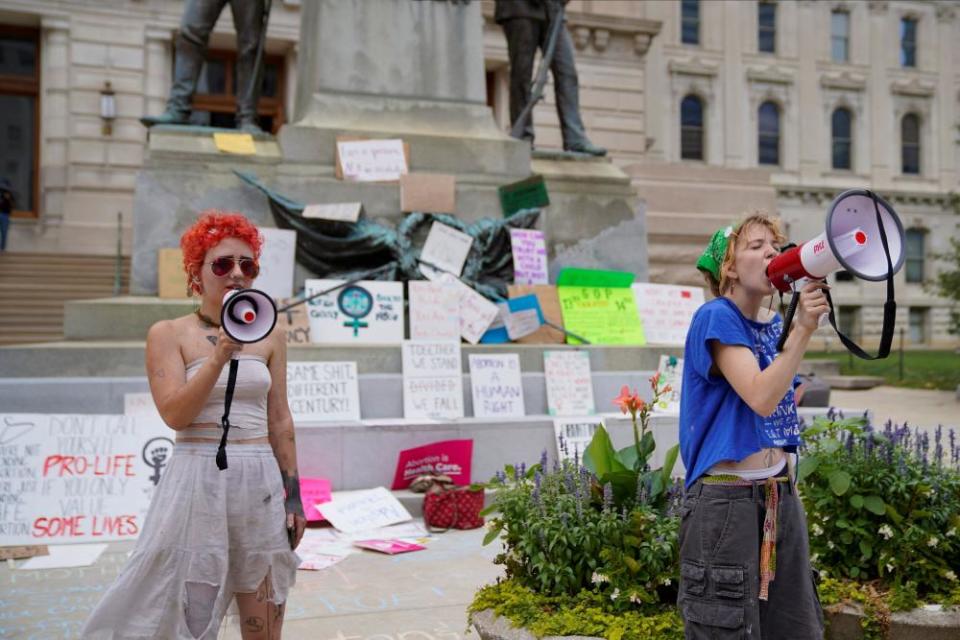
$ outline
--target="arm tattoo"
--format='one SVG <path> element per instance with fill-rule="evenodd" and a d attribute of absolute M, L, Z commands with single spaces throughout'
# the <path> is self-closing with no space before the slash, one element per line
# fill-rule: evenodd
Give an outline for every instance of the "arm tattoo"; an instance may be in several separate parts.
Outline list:
<path fill-rule="evenodd" d="M 164 378 L 165 376 L 165 370 L 162 368 L 155 371 L 154 372 L 154 376 L 158 378 Z"/>
<path fill-rule="evenodd" d="M 209 336 L 209 335 L 205 338 L 214 346 L 216 346 L 218 342 L 218 337 L 216 336 Z"/>
<path fill-rule="evenodd" d="M 284 507 L 287 514 L 292 513 L 304 517 L 304 510 L 302 504 L 300 493 L 299 477 L 295 471 L 291 476 L 285 471 L 281 470 L 282 481 L 285 493 L 285 498 Z"/>

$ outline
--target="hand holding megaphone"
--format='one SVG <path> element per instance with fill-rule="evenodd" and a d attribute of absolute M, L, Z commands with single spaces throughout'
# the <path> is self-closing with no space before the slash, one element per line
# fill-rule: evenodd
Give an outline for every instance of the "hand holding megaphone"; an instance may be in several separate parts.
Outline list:
<path fill-rule="evenodd" d="M 829 312 L 829 305 L 825 293 L 830 286 L 821 281 L 808 281 L 800 290 L 800 296 L 795 317 L 796 324 L 813 331 L 826 322 Z"/>

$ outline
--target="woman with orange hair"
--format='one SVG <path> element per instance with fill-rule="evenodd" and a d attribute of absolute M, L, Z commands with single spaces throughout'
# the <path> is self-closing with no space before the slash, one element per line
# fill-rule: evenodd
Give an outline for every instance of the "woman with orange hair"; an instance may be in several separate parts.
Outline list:
<path fill-rule="evenodd" d="M 257 229 L 243 215 L 207 211 L 182 235 L 181 242 L 189 291 L 201 299 L 195 313 L 153 324 L 146 339 L 146 366 L 152 396 L 162 418 L 177 433 L 174 453 L 154 496 L 136 548 L 118 578 L 95 609 L 82 632 L 84 638 L 214 639 L 230 603 L 236 598 L 244 640 L 279 638 L 287 594 L 294 581 L 299 560 L 294 552 L 306 525 L 299 490 L 293 423 L 286 398 L 286 346 L 283 332 L 275 332 L 258 343 L 242 344 L 231 339 L 218 323 L 225 291 L 250 287 L 258 274 L 262 239 Z M 229 465 L 221 471 L 214 461 L 222 435 L 221 425 L 227 384 L 226 364 L 233 358 L 240 361 L 230 412 Z"/>

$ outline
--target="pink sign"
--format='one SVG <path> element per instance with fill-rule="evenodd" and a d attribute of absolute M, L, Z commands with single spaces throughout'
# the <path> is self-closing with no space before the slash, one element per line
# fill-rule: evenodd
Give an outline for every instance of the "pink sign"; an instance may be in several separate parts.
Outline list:
<path fill-rule="evenodd" d="M 331 501 L 331 480 L 324 478 L 318 478 L 300 477 L 301 498 L 304 508 L 306 518 L 308 522 L 320 521 L 324 520 L 322 514 L 316 509 L 316 505 Z"/>
<path fill-rule="evenodd" d="M 548 284 L 548 277 L 547 256 L 544 233 L 538 230 L 510 228 L 512 250 L 514 265 L 514 283 L 519 284 Z"/>
<path fill-rule="evenodd" d="M 376 539 L 360 540 L 354 542 L 355 546 L 380 552 L 392 555 L 395 554 L 426 549 L 425 546 L 400 540 Z"/>
<path fill-rule="evenodd" d="M 392 489 L 405 489 L 418 476 L 426 474 L 444 474 L 449 476 L 457 486 L 468 486 L 471 481 L 472 439 L 442 441 L 411 449 L 404 450 L 400 452 Z"/>

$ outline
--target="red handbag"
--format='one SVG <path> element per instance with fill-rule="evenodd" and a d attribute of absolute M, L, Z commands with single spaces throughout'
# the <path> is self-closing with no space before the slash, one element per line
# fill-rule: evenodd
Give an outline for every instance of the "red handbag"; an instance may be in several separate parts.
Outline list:
<path fill-rule="evenodd" d="M 472 490 L 468 487 L 446 488 L 436 485 L 425 495 L 423 507 L 424 522 L 428 531 L 444 531 L 451 528 L 464 530 L 478 528 L 483 526 L 484 520 L 480 513 L 484 507 L 485 492 L 483 488 Z"/>

